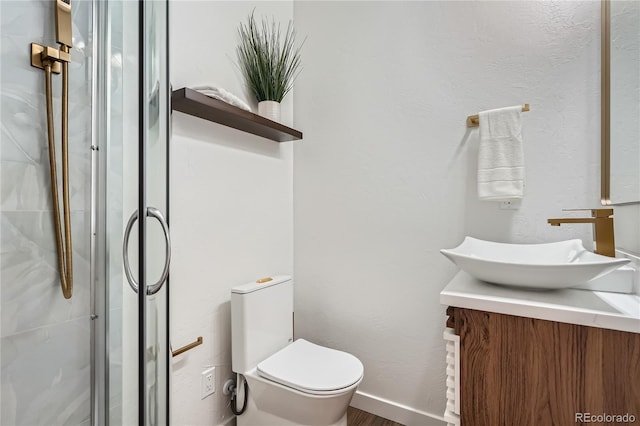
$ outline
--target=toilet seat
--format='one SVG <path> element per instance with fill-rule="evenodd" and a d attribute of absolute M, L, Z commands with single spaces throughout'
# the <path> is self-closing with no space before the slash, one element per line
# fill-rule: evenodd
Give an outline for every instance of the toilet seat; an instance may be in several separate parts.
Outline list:
<path fill-rule="evenodd" d="M 257 373 L 264 378 L 309 394 L 325 395 L 338 393 L 360 381 L 363 376 L 363 365 L 356 357 L 348 353 L 328 348 L 311 343 L 303 339 L 298 339 L 258 364 Z"/>

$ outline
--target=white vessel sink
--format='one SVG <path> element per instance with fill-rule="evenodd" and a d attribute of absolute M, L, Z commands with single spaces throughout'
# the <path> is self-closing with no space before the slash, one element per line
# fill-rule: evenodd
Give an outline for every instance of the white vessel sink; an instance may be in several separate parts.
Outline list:
<path fill-rule="evenodd" d="M 464 240 L 458 247 L 451 249 L 442 249 L 441 253 L 466 272 L 478 279 L 497 284 L 544 289 L 552 289 L 573 287 L 602 276 L 630 262 L 630 259 L 613 258 L 596 254 L 586 250 L 581 241 L 577 239 L 545 244 L 508 244 L 481 240 L 466 236 Z"/>

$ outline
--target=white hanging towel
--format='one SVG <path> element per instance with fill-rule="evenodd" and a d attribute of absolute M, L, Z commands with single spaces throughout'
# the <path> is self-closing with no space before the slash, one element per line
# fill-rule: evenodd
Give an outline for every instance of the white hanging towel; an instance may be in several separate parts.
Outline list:
<path fill-rule="evenodd" d="M 238 97 L 230 92 L 221 87 L 203 86 L 193 87 L 193 89 L 207 96 L 220 100 L 229 104 L 245 110 L 251 112 L 251 109 L 248 104 Z"/>
<path fill-rule="evenodd" d="M 479 121 L 480 139 L 478 155 L 478 194 L 480 200 L 493 200 L 498 201 L 523 198 L 524 185 L 524 159 L 521 118 L 522 105 L 479 112 Z"/>

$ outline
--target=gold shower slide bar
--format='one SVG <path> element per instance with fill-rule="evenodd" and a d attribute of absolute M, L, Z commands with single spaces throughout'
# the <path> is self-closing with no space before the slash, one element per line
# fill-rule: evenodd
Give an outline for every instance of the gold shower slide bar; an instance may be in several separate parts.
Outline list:
<path fill-rule="evenodd" d="M 203 342 L 203 337 L 199 336 L 196 341 L 189 344 L 178 349 L 174 351 L 172 351 L 172 357 L 178 356 L 179 355 L 196 347 L 202 344 Z"/>
<path fill-rule="evenodd" d="M 477 114 L 475 115 L 471 115 L 467 117 L 467 127 L 478 127 L 479 125 L 479 115 Z M 530 106 L 529 104 L 525 104 L 522 108 L 522 112 L 526 112 L 530 111 Z"/>

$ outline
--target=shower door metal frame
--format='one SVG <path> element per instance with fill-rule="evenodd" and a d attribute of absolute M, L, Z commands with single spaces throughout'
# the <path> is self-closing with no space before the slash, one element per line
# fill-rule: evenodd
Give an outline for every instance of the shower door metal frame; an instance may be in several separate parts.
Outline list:
<path fill-rule="evenodd" d="M 167 381 L 165 390 L 166 398 L 165 411 L 166 421 L 170 422 L 170 371 L 169 324 L 170 313 L 169 308 L 169 286 L 168 268 L 163 273 L 164 285 L 160 282 L 152 286 L 147 285 L 146 250 L 146 243 L 147 231 L 146 218 L 151 207 L 147 203 L 147 156 L 150 110 L 150 95 L 147 91 L 149 87 L 147 80 L 151 74 L 151 66 L 147 62 L 147 46 L 151 45 L 147 36 L 152 33 L 147 26 L 148 21 L 146 5 L 147 0 L 138 0 L 139 12 L 138 16 L 139 44 L 138 50 L 139 70 L 138 86 L 139 94 L 139 118 L 138 182 L 139 188 L 138 197 L 138 239 L 139 243 L 138 262 L 138 386 L 138 426 L 146 426 L 150 420 L 146 417 L 149 413 L 147 394 L 147 305 L 150 287 L 154 287 L 154 293 L 164 286 L 167 295 L 165 309 L 167 321 L 167 326 L 165 330 L 166 354 L 166 363 L 164 367 L 164 373 Z M 165 63 L 166 85 L 158 88 L 166 94 L 165 117 L 166 126 L 165 131 L 166 140 L 165 147 L 166 172 L 164 184 L 165 188 L 166 228 L 169 222 L 169 190 L 170 176 L 169 171 L 171 128 L 171 109 L 170 105 L 171 91 L 169 73 L 169 18 L 168 1 L 148 0 L 151 4 L 163 3 L 165 10 L 165 46 L 161 49 L 166 57 Z M 170 261 L 170 247 L 167 247 L 165 263 Z M 170 245 L 170 239 L 163 224 L 167 246 Z"/>
<path fill-rule="evenodd" d="M 138 223 L 138 339 L 138 426 L 146 426 L 147 419 L 146 388 L 147 376 L 145 351 L 147 344 L 146 322 L 147 312 L 146 302 L 147 294 L 147 284 L 145 243 L 147 235 L 146 216 L 145 212 L 147 207 L 146 198 L 146 149 L 148 121 L 148 106 L 146 92 L 147 83 L 146 74 L 147 70 L 145 56 L 147 39 L 145 5 L 143 0 L 138 1 L 138 68 L 139 72 L 138 79 L 138 96 L 139 100 L 138 113 L 138 183 L 139 187 L 138 194 L 138 213 L 141 218 Z"/>
<path fill-rule="evenodd" d="M 93 39 L 92 44 L 92 98 L 91 163 L 90 271 L 90 297 L 91 323 L 90 335 L 91 405 L 91 426 L 107 426 L 109 385 L 108 377 L 109 359 L 107 348 L 108 331 L 106 323 L 109 304 L 107 290 L 107 250 L 105 218 L 101 210 L 105 208 L 106 192 L 106 155 L 99 156 L 100 146 L 106 154 L 106 141 L 109 137 L 108 118 L 110 97 L 107 84 L 109 73 L 107 57 L 109 51 L 110 31 L 108 20 L 107 2 L 99 0 L 92 0 Z"/>

